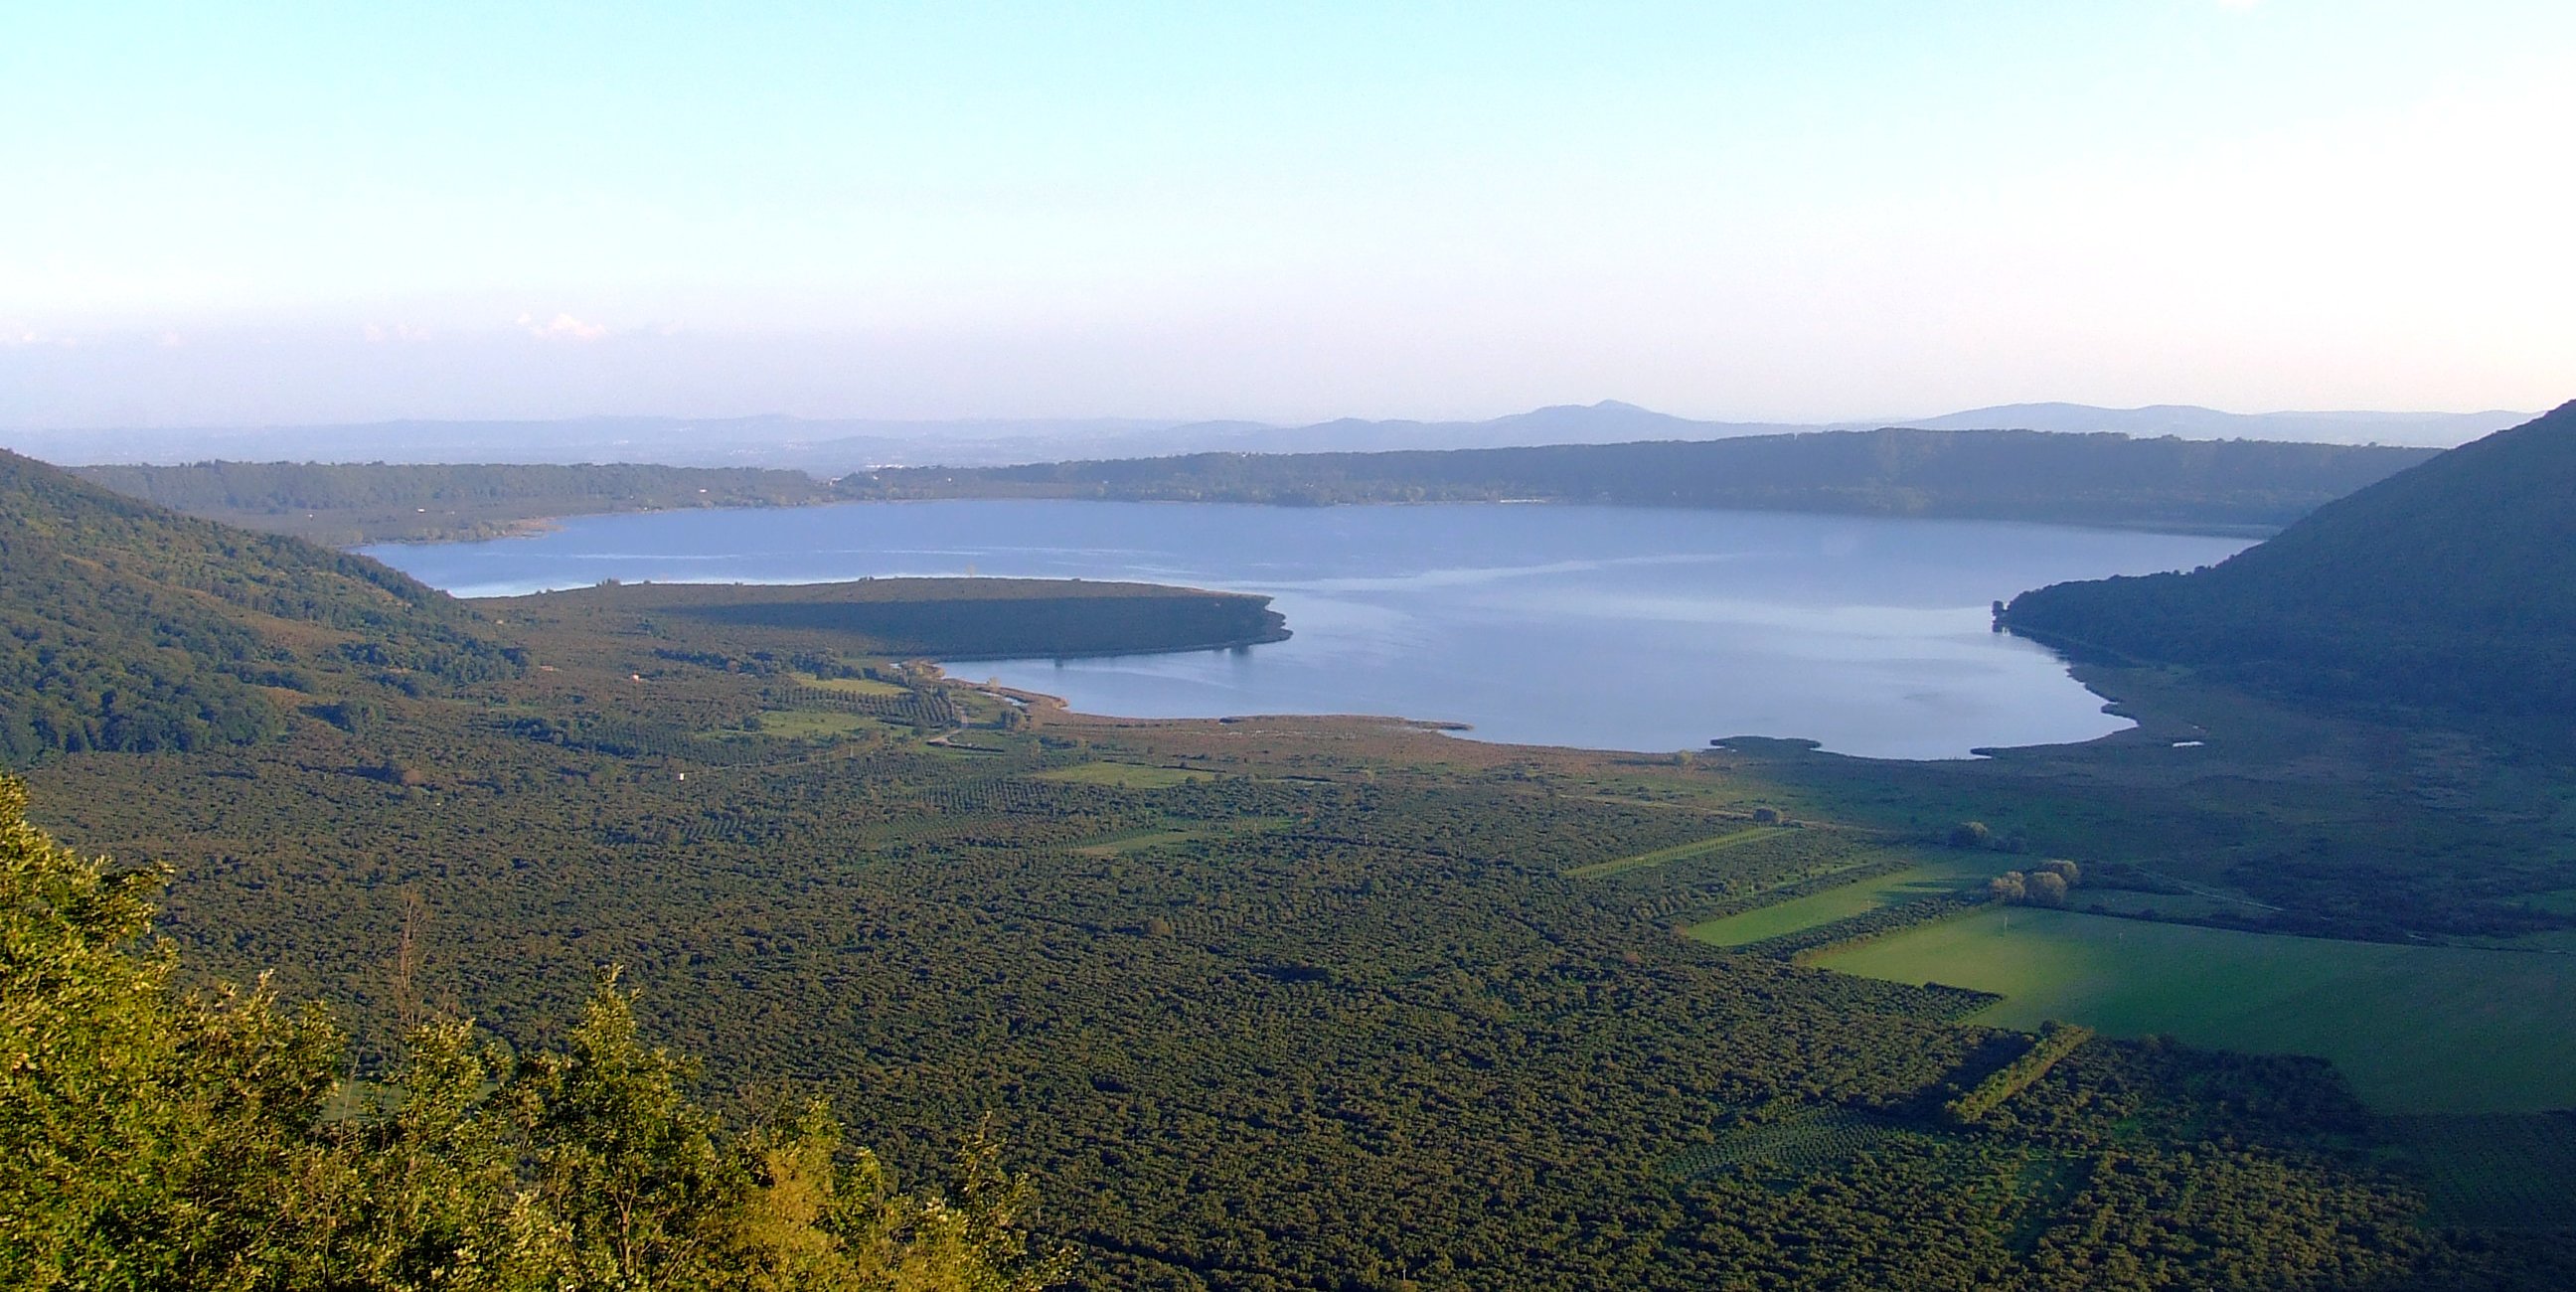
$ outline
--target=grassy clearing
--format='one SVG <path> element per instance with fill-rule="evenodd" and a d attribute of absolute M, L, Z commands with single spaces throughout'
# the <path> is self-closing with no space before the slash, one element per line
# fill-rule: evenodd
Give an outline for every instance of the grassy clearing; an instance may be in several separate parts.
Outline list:
<path fill-rule="evenodd" d="M 1212 832 L 1195 829 L 1167 829 L 1130 831 L 1074 845 L 1071 850 L 1081 855 L 1099 857 L 1111 857 L 1165 845 L 1189 842 L 1207 837 Z"/>
<path fill-rule="evenodd" d="M 1807 929 L 1873 910 L 1949 893 L 1976 884 L 2013 867 L 1993 854 L 1955 852 L 1941 849 L 1902 850 L 1916 858 L 1917 864 L 1903 871 L 1874 876 L 1821 892 L 1692 926 L 1686 931 L 1691 938 L 1719 946 L 1740 946 Z M 1855 860 L 1874 860 L 1886 854 L 1872 854 Z"/>
<path fill-rule="evenodd" d="M 1112 762 L 1091 762 L 1038 774 L 1037 779 L 1108 786 L 1129 789 L 1160 789 L 1210 779 L 1210 773 L 1180 768 Z"/>
<path fill-rule="evenodd" d="M 764 710 L 759 714 L 760 724 L 757 735 L 790 739 L 840 738 L 866 731 L 881 730 L 884 725 L 871 718 L 860 714 L 813 710 Z"/>
<path fill-rule="evenodd" d="M 1283 828 L 1289 823 L 1284 819 L 1262 819 L 1256 818 L 1207 826 L 1135 829 L 1084 841 L 1072 846 L 1071 851 L 1084 856 L 1112 857 L 1160 846 L 1212 839 L 1239 837 Z"/>
<path fill-rule="evenodd" d="M 1569 878 L 1597 878 L 1695 858 L 1777 832 L 1778 827 L 1752 827 L 1719 836 L 1602 862 L 1587 864 L 1564 872 Z"/>
<path fill-rule="evenodd" d="M 2576 930 L 2555 930 L 2535 934 L 2501 937 L 2481 937 L 2462 939 L 2466 944 L 2508 950 L 2576 955 Z"/>
<path fill-rule="evenodd" d="M 2070 895 L 2070 905 L 2081 910 L 2099 910 L 2112 914 L 2174 919 L 2244 912 L 2244 903 L 2223 897 L 2194 893 L 2172 894 L 2080 887 Z"/>
<path fill-rule="evenodd" d="M 1716 1143 L 1681 1152 L 1666 1164 L 1666 1172 L 1680 1178 L 1691 1178 L 1739 1167 L 1793 1172 L 1832 1168 L 1898 1139 L 1930 1144 L 1931 1138 L 1915 1131 L 1895 1128 L 1858 1112 L 1842 1109 L 1816 1109 L 1773 1122 L 1736 1127 L 1722 1134 Z"/>
<path fill-rule="evenodd" d="M 855 695 L 883 697 L 900 696 L 907 692 L 901 685 L 865 677 L 846 677 L 824 678 L 804 672 L 798 672 L 793 675 L 800 684 L 818 689 Z"/>
<path fill-rule="evenodd" d="M 2050 1018 L 2079 1022 L 2116 1035 L 2169 1034 L 2189 1044 L 2242 1051 L 2321 1055 L 2335 1062 L 2367 1103 L 2389 1113 L 2503 1113 L 2576 1106 L 2576 1033 L 2561 1024 L 2576 1013 L 2576 957 L 2460 948 L 2358 943 L 2247 933 L 2026 908 L 1998 908 L 1818 957 L 1819 966 L 1900 982 L 1937 982 L 1998 993 L 2006 998 L 1973 1016 L 1979 1023 L 2029 1029 Z"/>

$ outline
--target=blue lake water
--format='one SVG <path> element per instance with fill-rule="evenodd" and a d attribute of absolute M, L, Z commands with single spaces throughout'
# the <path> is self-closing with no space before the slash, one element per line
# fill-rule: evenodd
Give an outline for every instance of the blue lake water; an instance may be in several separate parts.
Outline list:
<path fill-rule="evenodd" d="M 1745 733 L 1810 738 L 1840 753 L 1907 758 L 1960 757 L 1972 748 L 2084 740 L 2123 728 L 2048 650 L 1989 631 L 1989 603 L 2054 581 L 2195 567 L 2232 555 L 2242 540 L 2008 523 L 1541 505 L 1279 508 L 1213 504 L 957 501 L 764 510 L 702 510 L 573 519 L 554 532 L 488 542 L 366 548 L 368 554 L 459 595 L 501 595 L 590 585 L 599 581 L 804 582 L 901 575 L 980 575 L 1140 580 L 1271 594 L 1295 637 L 1238 651 L 1101 659 L 964 663 L 955 673 L 1065 697 L 1079 711 L 1146 717 L 1292 713 L 1368 713 L 1468 723 L 1477 739 L 1665 752 Z"/>

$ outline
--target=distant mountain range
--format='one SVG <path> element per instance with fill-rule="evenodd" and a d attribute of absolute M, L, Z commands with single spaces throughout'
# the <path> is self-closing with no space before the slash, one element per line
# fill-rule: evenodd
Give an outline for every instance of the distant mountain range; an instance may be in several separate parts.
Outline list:
<path fill-rule="evenodd" d="M 989 466 L 1219 452 L 1279 453 L 1491 448 L 1649 441 L 1700 441 L 1799 431 L 1900 427 L 2126 433 L 2135 436 L 2449 447 L 2528 419 L 2525 413 L 2294 412 L 2239 414 L 2189 406 L 2113 409 L 2058 403 L 2008 405 L 1920 418 L 1810 424 L 1707 421 L 1674 416 L 1614 400 L 1587 405 L 1559 405 L 1482 421 L 1338 420 L 1293 427 L 1246 421 L 1181 421 L 1114 418 L 928 421 L 807 419 L 779 416 L 709 419 L 610 417 L 540 421 L 395 421 L 349 425 L 29 431 L 5 434 L 12 448 L 46 460 L 78 464 L 180 462 L 211 459 L 349 462 L 504 463 L 640 462 L 665 464 L 788 467 L 830 476 L 878 466 Z"/>

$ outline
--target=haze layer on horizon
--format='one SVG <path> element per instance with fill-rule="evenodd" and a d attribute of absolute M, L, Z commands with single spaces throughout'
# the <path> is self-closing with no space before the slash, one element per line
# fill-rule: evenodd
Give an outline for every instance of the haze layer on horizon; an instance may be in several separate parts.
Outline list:
<path fill-rule="evenodd" d="M 0 176 L 0 427 L 164 426 L 651 414 L 899 418 L 1470 418 L 1611 396 L 1698 418 L 1827 422 L 2039 399 L 2260 409 L 2541 409 L 2561 402 L 2576 335 L 2562 132 L 2576 116 L 2576 9 L 2547 3 L 2180 3 L 1359 6 L 676 6 L 10 6 L 0 53 Z"/>

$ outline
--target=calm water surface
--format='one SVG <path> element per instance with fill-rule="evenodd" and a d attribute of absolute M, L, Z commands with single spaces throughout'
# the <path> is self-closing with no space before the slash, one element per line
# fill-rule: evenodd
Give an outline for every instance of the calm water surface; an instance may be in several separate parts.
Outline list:
<path fill-rule="evenodd" d="M 1133 716 L 1218 716 L 1258 713 L 1370 713 L 1470 723 L 1479 739 L 1617 749 L 1672 751 L 1738 733 L 1802 737 L 1853 755 L 1953 758 L 1977 747 L 2083 740 L 2124 727 L 2044 649 L 1989 631 L 1989 603 L 2050 582 L 2212 564 L 2245 545 L 2237 540 L 2003 523 L 1532 505 L 1479 505 L 1305 509 L 1206 504 L 962 501 L 765 510 L 708 510 L 574 519 L 555 532 L 490 542 L 369 548 L 367 553 L 460 596 L 511 594 L 621 581 L 802 582 L 899 575 L 981 575 L 1143 580 L 1273 594 L 1295 637 L 1241 651 L 1066 661 L 968 662 L 953 671 L 1061 696 L 1082 711 Z"/>

